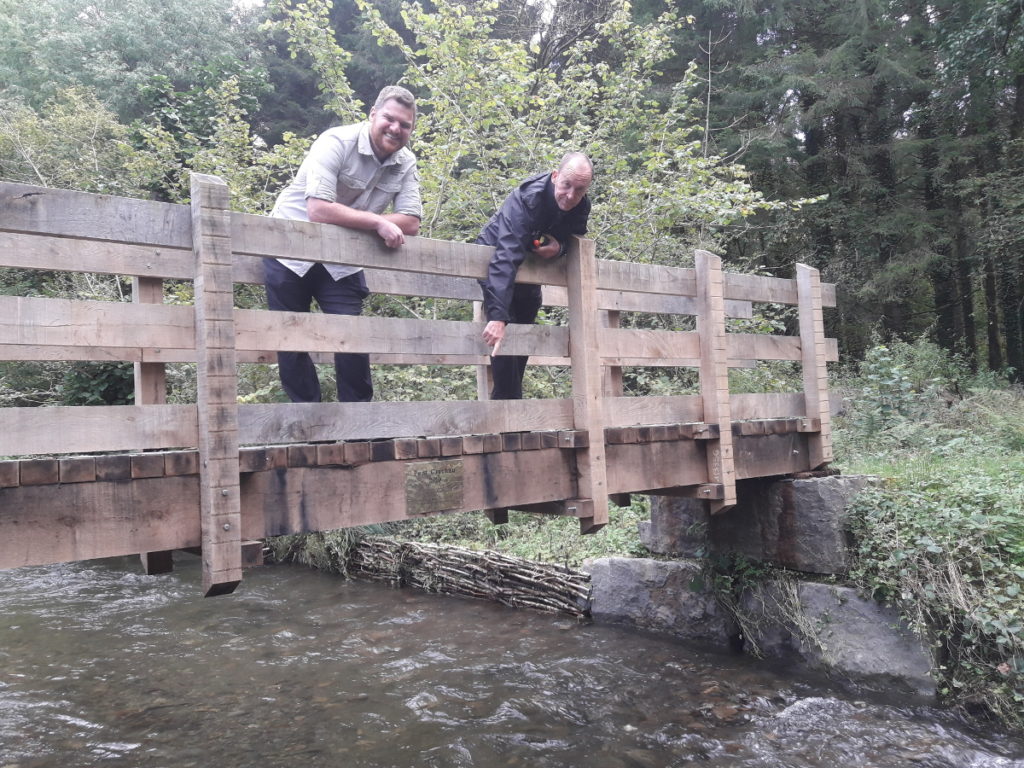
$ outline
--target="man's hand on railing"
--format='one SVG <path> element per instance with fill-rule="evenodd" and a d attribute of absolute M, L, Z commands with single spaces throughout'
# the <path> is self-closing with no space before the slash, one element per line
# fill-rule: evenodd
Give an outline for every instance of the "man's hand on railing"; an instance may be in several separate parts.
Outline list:
<path fill-rule="evenodd" d="M 497 355 L 501 343 L 504 337 L 506 324 L 504 321 L 489 321 L 485 327 L 482 336 L 483 340 L 492 348 L 490 353 L 492 357 Z"/>
<path fill-rule="evenodd" d="M 545 260 L 557 257 L 561 251 L 561 245 L 557 239 L 550 235 L 544 234 L 534 240 L 531 250 L 534 254 Z"/>
<path fill-rule="evenodd" d="M 405 240 L 405 235 L 402 229 L 395 223 L 381 216 L 376 228 L 376 232 L 383 240 L 388 247 L 395 248 L 404 244 Z"/>

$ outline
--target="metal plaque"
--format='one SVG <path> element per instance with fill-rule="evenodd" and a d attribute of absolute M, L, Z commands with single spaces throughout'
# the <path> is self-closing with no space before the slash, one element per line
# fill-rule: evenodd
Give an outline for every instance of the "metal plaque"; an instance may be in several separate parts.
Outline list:
<path fill-rule="evenodd" d="M 408 515 L 420 515 L 438 512 L 461 510 L 463 506 L 463 459 L 451 459 L 449 460 L 422 462 L 410 462 L 406 464 L 405 486 L 406 490 L 406 507 Z"/>

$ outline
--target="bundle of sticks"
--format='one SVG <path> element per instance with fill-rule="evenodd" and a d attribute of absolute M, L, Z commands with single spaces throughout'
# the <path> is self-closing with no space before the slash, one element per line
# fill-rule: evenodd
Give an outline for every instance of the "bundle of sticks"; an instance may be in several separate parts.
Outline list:
<path fill-rule="evenodd" d="M 383 537 L 369 536 L 361 538 L 350 548 L 346 570 L 352 576 L 386 581 L 438 593 L 465 595 L 491 600 L 513 607 L 523 607 L 578 616 L 587 615 L 590 604 L 590 576 L 558 565 L 530 561 L 490 551 L 479 551 L 451 546 L 399 541 Z"/>

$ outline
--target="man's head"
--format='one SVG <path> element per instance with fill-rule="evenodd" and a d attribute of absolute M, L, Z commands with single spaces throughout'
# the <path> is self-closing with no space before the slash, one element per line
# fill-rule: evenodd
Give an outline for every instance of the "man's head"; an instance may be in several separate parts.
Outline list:
<path fill-rule="evenodd" d="M 381 90 L 369 114 L 369 135 L 374 152 L 381 161 L 385 159 L 405 146 L 408 142 L 415 123 L 416 115 L 415 99 L 412 93 L 400 86 L 387 86 Z"/>
<path fill-rule="evenodd" d="M 578 205 L 586 194 L 593 180 L 593 167 L 588 157 L 580 152 L 570 152 L 563 157 L 557 170 L 553 171 L 551 176 L 556 204 L 562 211 L 570 211 Z"/>

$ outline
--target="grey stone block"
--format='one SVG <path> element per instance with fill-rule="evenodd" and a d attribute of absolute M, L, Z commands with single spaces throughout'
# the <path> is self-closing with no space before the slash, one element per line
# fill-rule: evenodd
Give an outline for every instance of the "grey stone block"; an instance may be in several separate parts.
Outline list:
<path fill-rule="evenodd" d="M 659 496 L 650 496 L 650 521 L 639 525 L 640 539 L 644 546 L 653 553 L 689 557 L 702 557 L 708 553 L 708 530 L 709 514 L 706 502 L 700 499 Z"/>
<path fill-rule="evenodd" d="M 710 518 L 710 548 L 717 553 L 737 553 L 753 559 L 808 573 L 841 574 L 848 570 L 848 529 L 845 512 L 852 498 L 874 479 L 868 476 L 833 476 L 824 478 L 744 481 L 738 488 L 738 503 L 731 511 Z"/>
<path fill-rule="evenodd" d="M 740 611 L 748 618 L 743 628 L 747 643 L 756 645 L 764 657 L 798 665 L 870 688 L 890 693 L 895 691 L 920 697 L 934 697 L 936 688 L 931 673 L 933 660 L 927 645 L 907 628 L 897 612 L 872 600 L 862 598 L 851 588 L 811 582 L 770 582 L 743 594 Z"/>
<path fill-rule="evenodd" d="M 591 574 L 592 584 L 591 615 L 596 622 L 620 623 L 664 633 L 722 651 L 734 648 L 738 629 L 732 618 L 719 604 L 703 581 L 701 564 L 691 560 L 661 561 L 639 558 L 600 558 L 585 562 L 584 570 Z"/>

